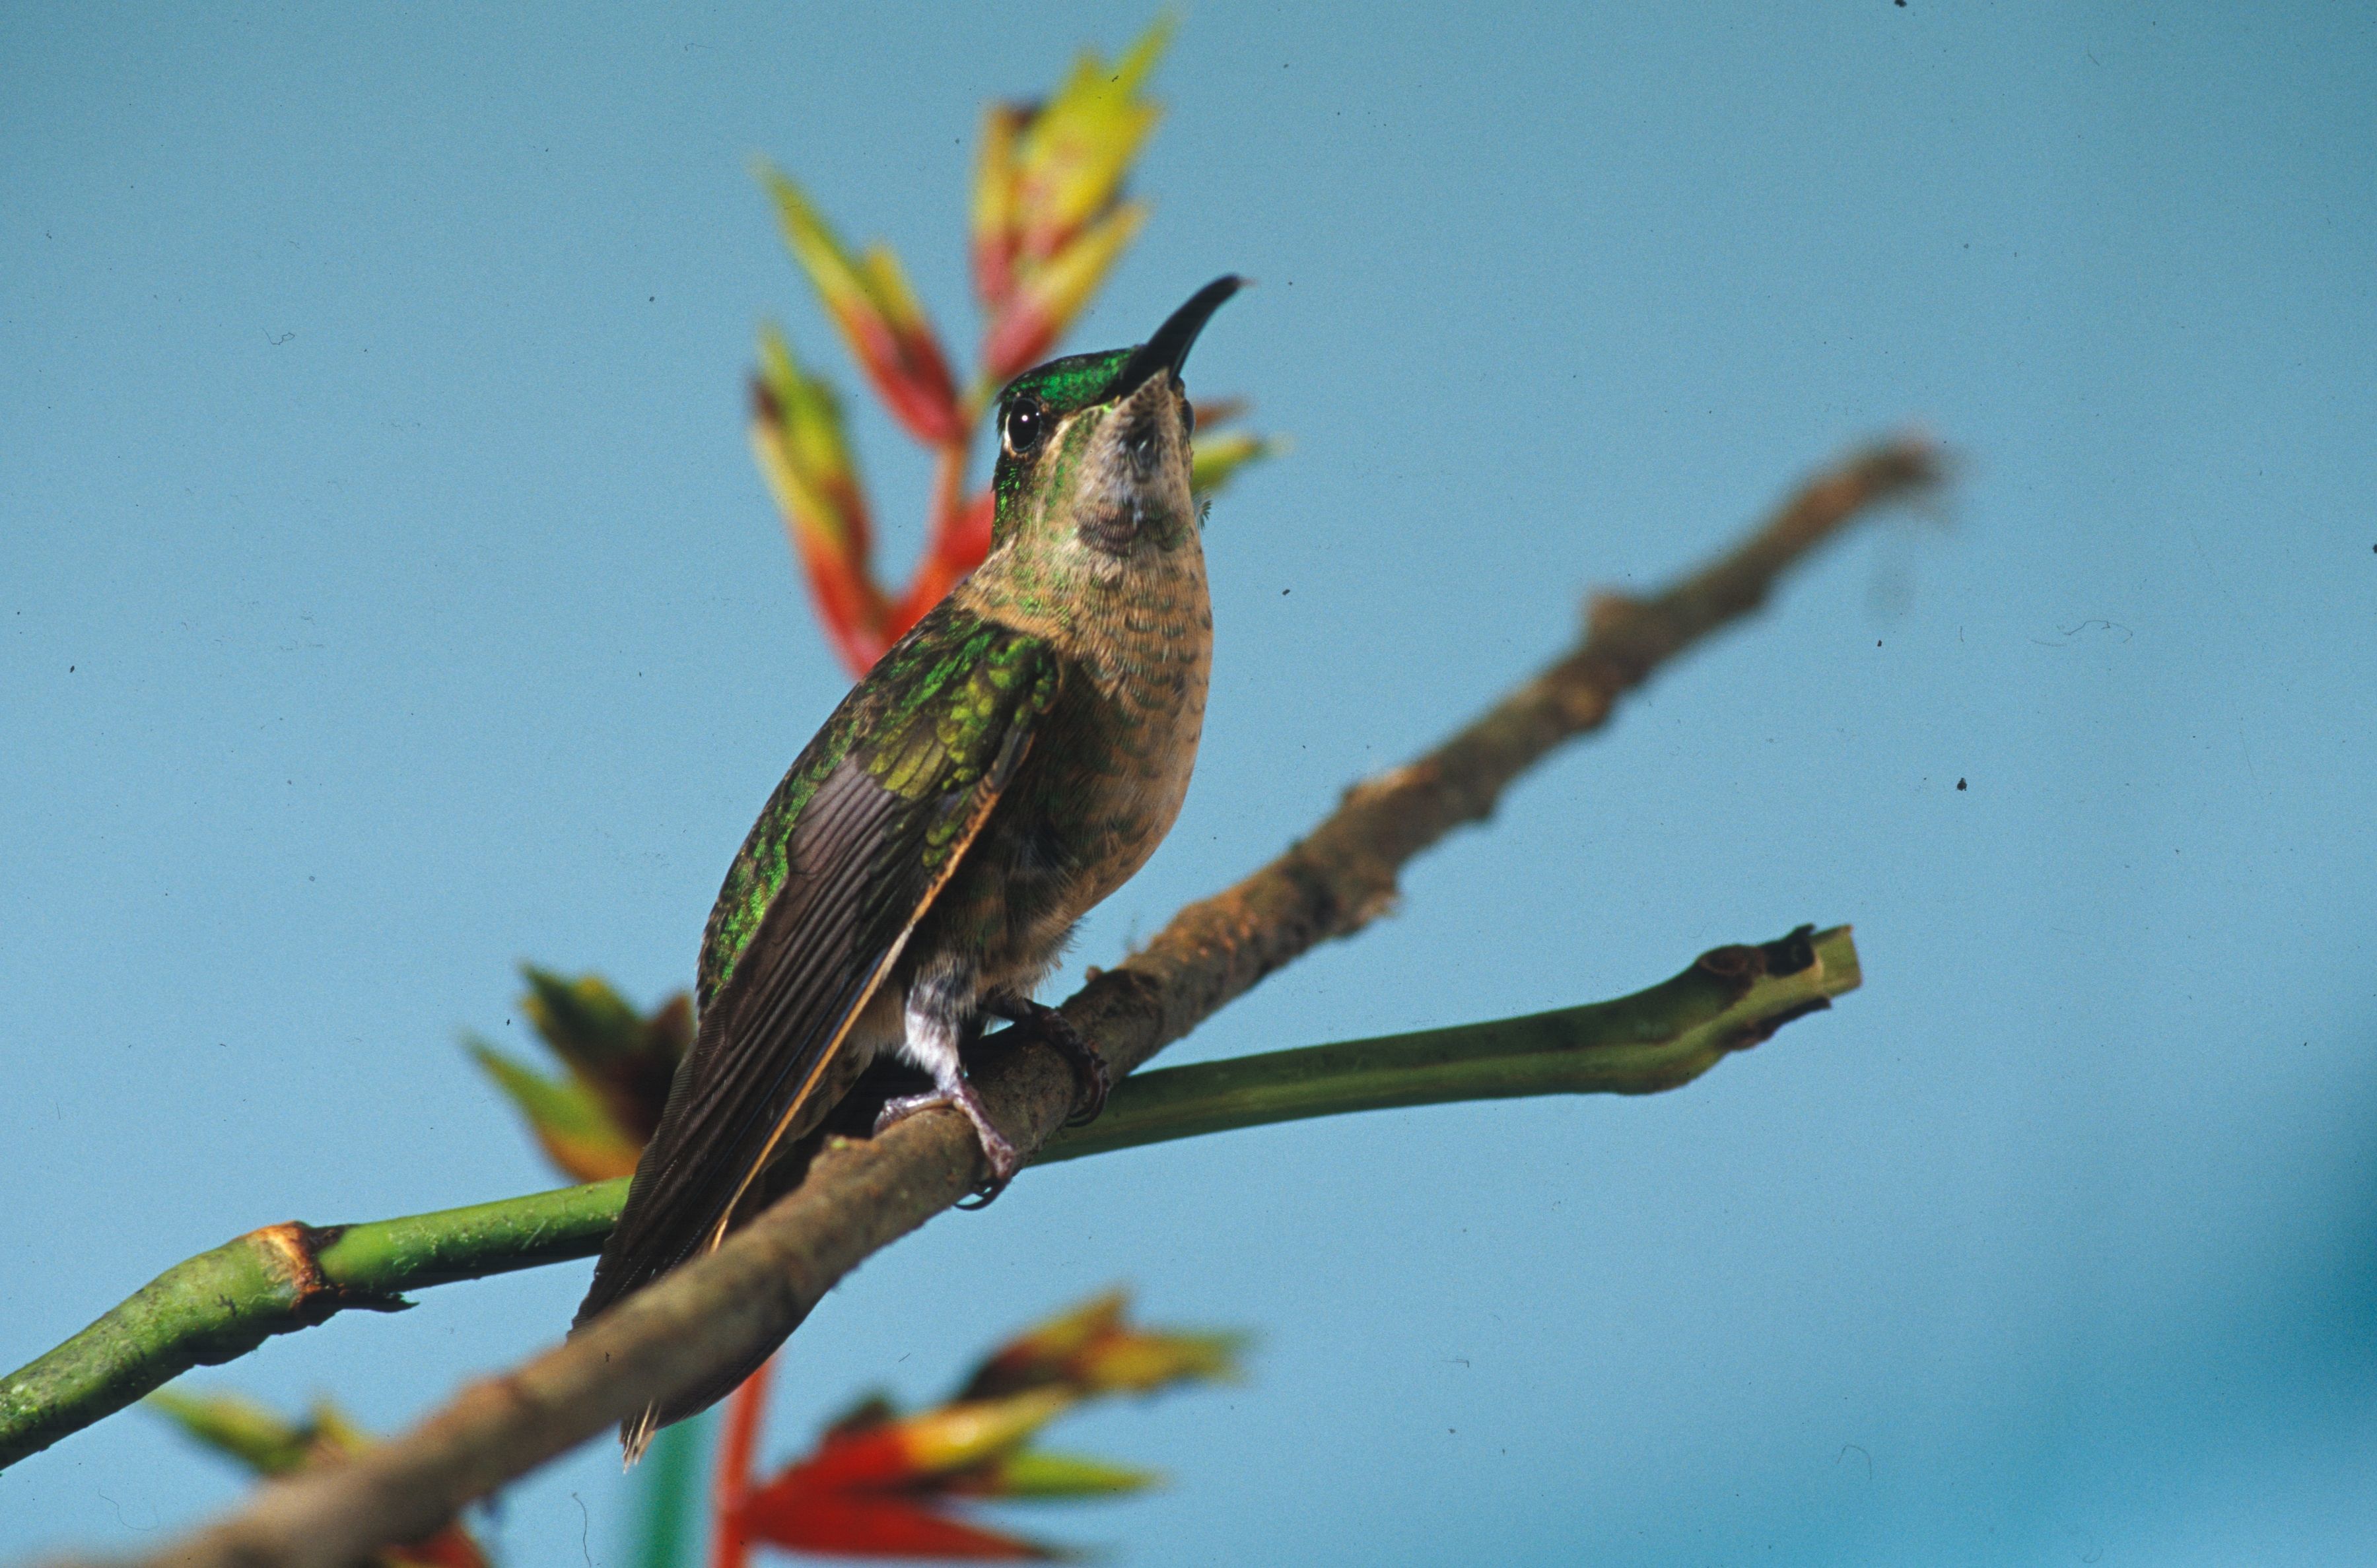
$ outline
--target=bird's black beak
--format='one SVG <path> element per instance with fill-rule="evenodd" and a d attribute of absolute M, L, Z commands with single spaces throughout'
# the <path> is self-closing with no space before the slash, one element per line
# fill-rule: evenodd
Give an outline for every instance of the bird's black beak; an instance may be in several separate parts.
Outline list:
<path fill-rule="evenodd" d="M 1236 275 L 1224 275 L 1205 285 L 1166 319 L 1153 337 L 1134 350 L 1106 391 L 1105 401 L 1115 401 L 1129 395 L 1163 370 L 1177 376 L 1199 335 L 1215 311 L 1246 283 Z"/>

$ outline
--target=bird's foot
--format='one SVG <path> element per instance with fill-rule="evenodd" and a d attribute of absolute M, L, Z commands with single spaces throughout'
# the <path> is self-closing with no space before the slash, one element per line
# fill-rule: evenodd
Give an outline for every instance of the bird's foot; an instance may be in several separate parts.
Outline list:
<path fill-rule="evenodd" d="M 1080 1087 L 1068 1126 L 1081 1126 L 1095 1119 L 1105 1107 L 1112 1085 L 1111 1073 L 1100 1051 L 1056 1009 L 1009 990 L 989 992 L 982 1000 L 983 1011 L 1030 1031 L 1062 1053 L 1073 1067 Z"/>
<path fill-rule="evenodd" d="M 967 1079 L 960 1078 L 953 1083 L 925 1093 L 888 1100 L 876 1120 L 875 1131 L 878 1134 L 894 1123 L 924 1110 L 943 1107 L 958 1108 L 971 1121 L 991 1174 L 969 1194 L 975 1202 L 959 1203 L 962 1208 L 984 1208 L 1006 1188 L 1019 1169 L 1022 1159 L 1013 1143 L 993 1124 L 976 1089 Z"/>

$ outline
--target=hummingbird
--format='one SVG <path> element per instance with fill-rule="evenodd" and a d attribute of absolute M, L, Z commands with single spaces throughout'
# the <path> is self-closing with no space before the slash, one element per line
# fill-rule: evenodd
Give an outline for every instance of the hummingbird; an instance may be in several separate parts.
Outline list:
<path fill-rule="evenodd" d="M 1170 829 L 1184 800 L 1201 732 L 1212 643 L 1210 601 L 1190 473 L 1192 415 L 1180 373 L 1196 337 L 1243 281 L 1227 275 L 1203 287 L 1136 347 L 1057 358 L 1018 376 L 998 396 L 993 539 L 985 559 L 878 660 L 794 760 L 734 858 L 706 927 L 697 974 L 697 1027 L 572 1330 L 720 1241 L 773 1197 L 769 1176 L 821 1127 L 878 1057 L 929 1074 L 930 1090 L 889 1100 L 874 1127 L 945 1106 L 970 1121 L 987 1173 L 976 1195 L 985 1203 L 1014 1176 L 1022 1156 L 988 1115 L 963 1061 L 989 1017 L 1034 1032 L 1069 1057 L 1081 1083 L 1074 1119 L 1094 1117 L 1108 1087 L 1105 1064 L 1055 1009 L 1031 999 L 1083 916 L 1140 869 Z M 622 1424 L 630 1464 L 657 1430 L 722 1398 L 772 1352 Z"/>

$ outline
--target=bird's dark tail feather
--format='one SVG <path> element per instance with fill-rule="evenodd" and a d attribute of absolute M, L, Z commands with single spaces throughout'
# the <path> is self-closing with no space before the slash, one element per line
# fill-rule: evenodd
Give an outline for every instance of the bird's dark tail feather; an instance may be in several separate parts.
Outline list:
<path fill-rule="evenodd" d="M 622 1422 L 619 1432 L 623 1452 L 623 1468 L 633 1466 L 639 1460 L 654 1436 L 663 1428 L 695 1416 L 731 1394 L 741 1383 L 762 1367 L 782 1342 L 779 1342 L 740 1360 L 730 1369 L 668 1400 L 651 1403 L 637 1417 Z"/>
<path fill-rule="evenodd" d="M 840 1132 L 863 1134 L 872 1124 L 873 1110 L 892 1091 L 910 1083 L 915 1073 L 886 1062 L 862 1079 L 858 1091 L 847 1096 L 821 1126 L 804 1137 L 771 1165 L 737 1211 L 728 1228 L 735 1229 L 801 1183 L 812 1160 L 828 1137 Z M 640 1415 L 622 1422 L 619 1430 L 626 1468 L 635 1466 L 661 1429 L 699 1414 L 730 1394 L 768 1360 L 784 1341 L 781 1338 L 698 1385 L 647 1406 Z M 631 1289 L 582 1314 L 573 1328 L 573 1334 L 630 1294 Z"/>

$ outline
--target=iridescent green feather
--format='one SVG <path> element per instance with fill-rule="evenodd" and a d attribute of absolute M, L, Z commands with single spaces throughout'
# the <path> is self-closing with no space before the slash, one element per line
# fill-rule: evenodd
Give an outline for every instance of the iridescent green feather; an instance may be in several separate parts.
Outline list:
<path fill-rule="evenodd" d="M 724 984 L 791 874 L 792 846 L 799 819 L 821 783 L 846 760 L 854 760 L 890 792 L 913 801 L 962 788 L 978 778 L 998 753 L 1005 714 L 1012 711 L 1013 688 L 1028 671 L 1045 671 L 1045 651 L 1035 640 L 944 604 L 894 646 L 850 694 L 768 801 L 730 869 L 706 934 L 699 966 L 699 998 L 705 1007 Z M 926 833 L 925 864 L 938 865 L 958 824 L 942 823 Z M 1037 691 L 1029 700 L 1033 711 L 1045 712 L 1054 691 Z"/>
<path fill-rule="evenodd" d="M 1050 361 L 1016 377 L 1002 392 L 1002 401 L 1025 390 L 1037 397 L 1057 413 L 1070 413 L 1098 401 L 1134 350 L 1127 348 L 1072 355 Z"/>
<path fill-rule="evenodd" d="M 1097 402 L 1132 352 L 1130 348 L 1074 355 L 1052 361 L 1015 377 L 1000 393 L 1001 414 L 1021 395 L 1034 397 L 1058 417 Z M 994 478 L 997 513 L 995 538 L 1004 535 L 1034 467 L 1002 461 Z M 1059 493 L 1044 484 L 1033 486 L 1045 493 Z"/>

